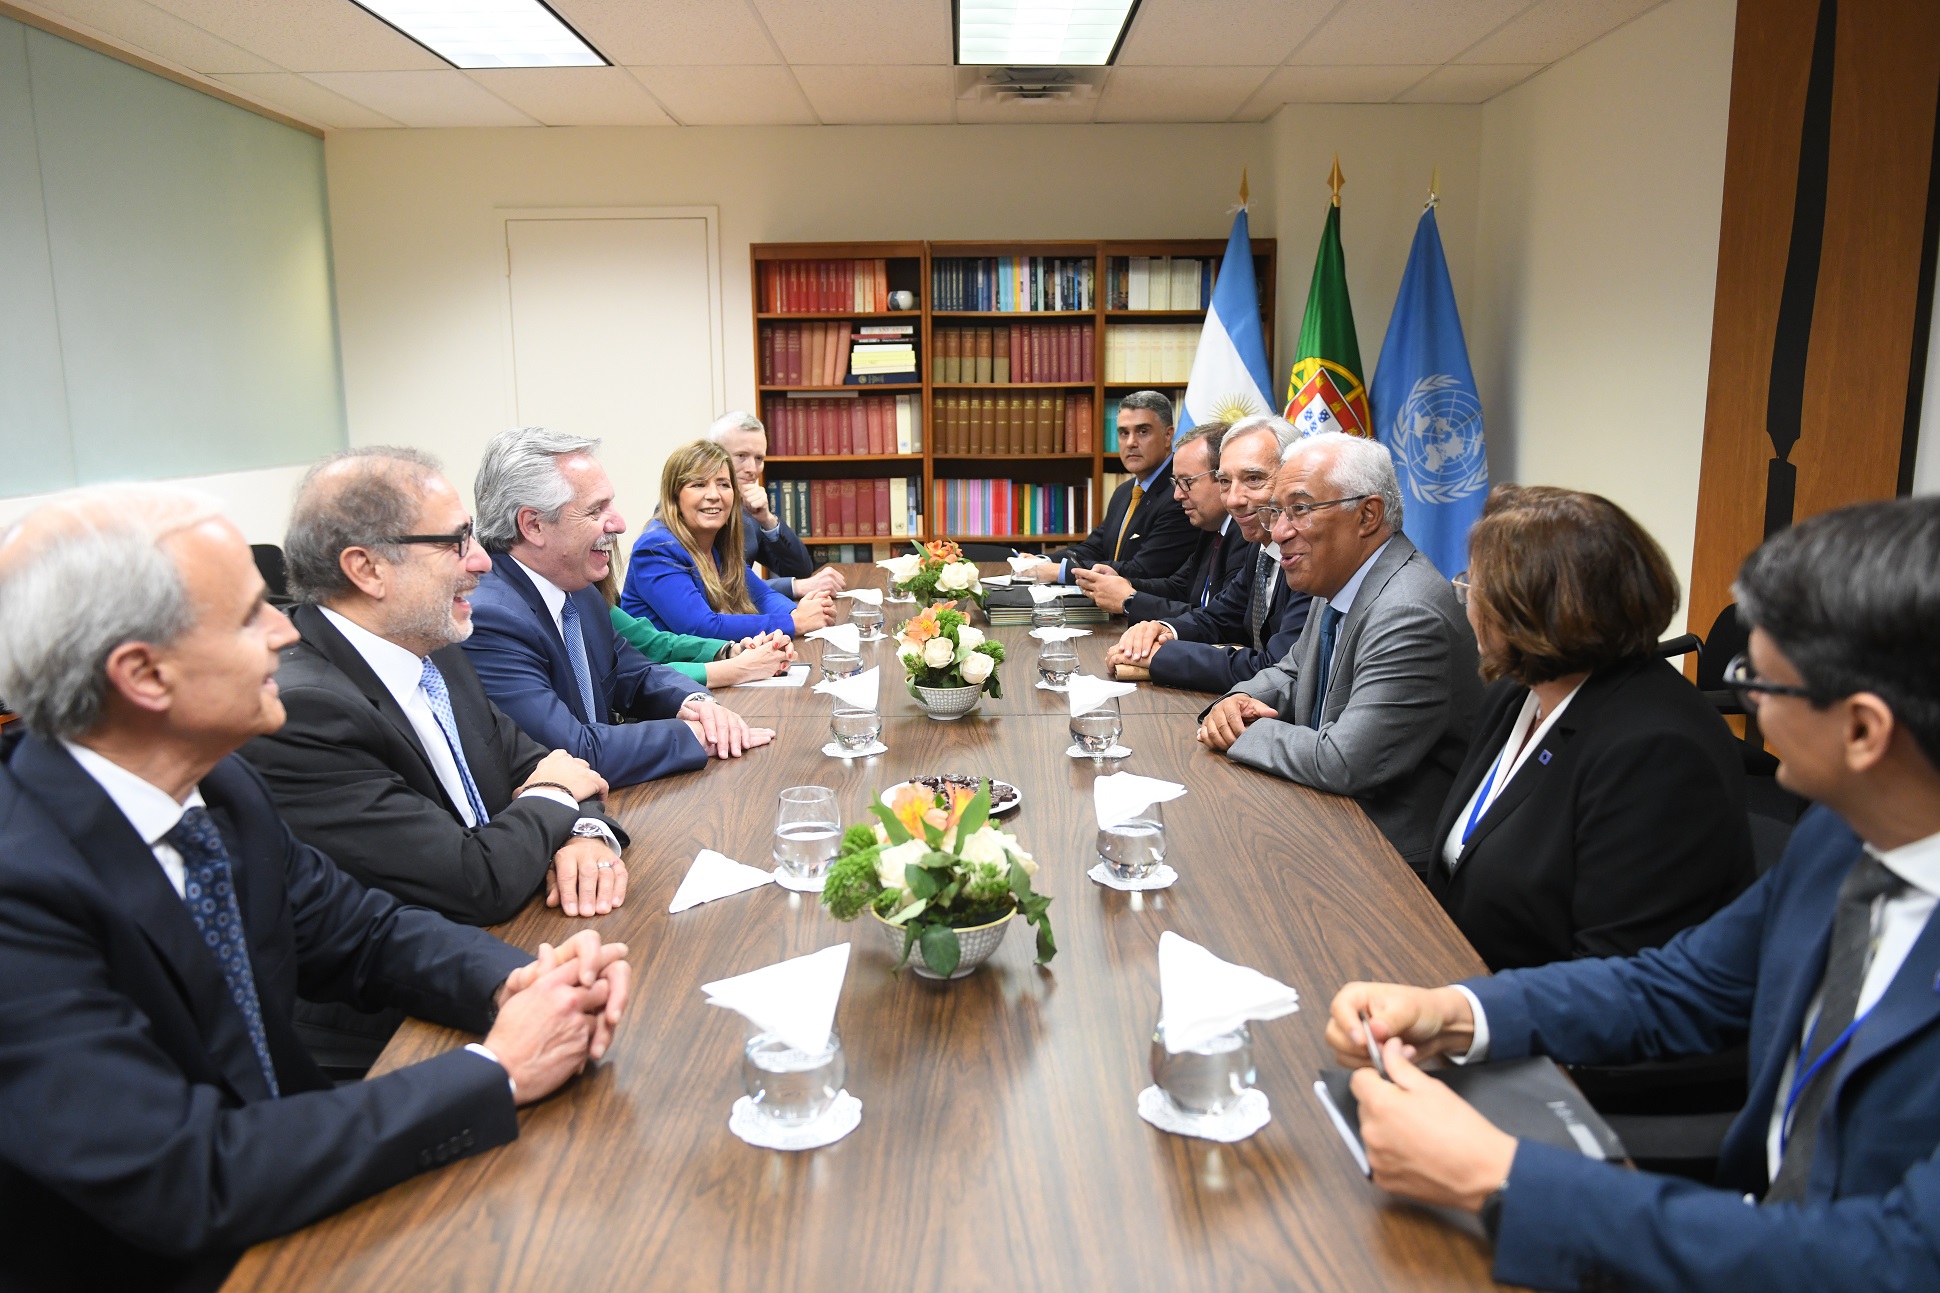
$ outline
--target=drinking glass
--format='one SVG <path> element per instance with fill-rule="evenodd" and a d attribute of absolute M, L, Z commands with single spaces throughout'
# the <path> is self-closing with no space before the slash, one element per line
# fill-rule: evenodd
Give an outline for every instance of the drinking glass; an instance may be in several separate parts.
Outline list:
<path fill-rule="evenodd" d="M 1042 642 L 1038 655 L 1038 670 L 1042 679 L 1052 688 L 1063 692 L 1071 675 L 1077 670 L 1078 664 L 1077 654 L 1073 643 L 1067 640 Z"/>
<path fill-rule="evenodd" d="M 915 600 L 914 594 L 901 586 L 892 582 L 888 584 L 885 596 L 886 603 L 895 604 L 913 604 Z"/>
<path fill-rule="evenodd" d="M 1132 819 L 1098 831 L 1096 849 L 1110 875 L 1121 880 L 1136 880 L 1148 878 L 1164 863 L 1167 852 L 1167 839 L 1161 804 L 1154 802 Z"/>
<path fill-rule="evenodd" d="M 867 748 L 879 739 L 882 723 L 880 714 L 869 708 L 846 706 L 838 706 L 833 710 L 830 726 L 835 744 L 842 750 L 851 752 Z"/>
<path fill-rule="evenodd" d="M 820 670 L 824 680 L 834 680 L 858 674 L 863 671 L 863 660 L 859 654 L 841 652 L 830 648 L 825 648 L 820 659 Z"/>
<path fill-rule="evenodd" d="M 749 1027 L 753 1034 L 745 1043 L 741 1066 L 744 1090 L 758 1113 L 783 1126 L 802 1126 L 827 1112 L 844 1086 L 846 1075 L 845 1057 L 838 1037 L 831 1031 L 826 1049 L 812 1053 L 794 1048 L 774 1034 Z"/>
<path fill-rule="evenodd" d="M 1032 628 L 1059 627 L 1065 624 L 1065 614 L 1061 598 L 1053 601 L 1033 604 L 1032 617 Z"/>
<path fill-rule="evenodd" d="M 1099 708 L 1071 717 L 1070 730 L 1073 742 L 1081 752 L 1095 758 L 1101 758 L 1116 745 L 1122 732 L 1122 719 L 1117 698 L 1108 698 Z"/>
<path fill-rule="evenodd" d="M 789 877 L 804 880 L 819 878 L 825 874 L 839 847 L 841 828 L 833 789 L 820 786 L 795 786 L 780 791 L 774 836 L 773 859 Z"/>
<path fill-rule="evenodd" d="M 1177 1111 L 1193 1116 L 1218 1116 L 1229 1111 L 1255 1082 L 1256 1074 L 1250 1030 L 1243 1025 L 1206 1041 L 1200 1046 L 1172 1054 L 1164 1045 L 1165 1029 L 1162 1021 L 1155 1029 L 1150 1055 L 1153 1079 Z"/>
<path fill-rule="evenodd" d="M 861 640 L 873 642 L 882 640 L 884 635 L 881 631 L 885 621 L 884 611 L 881 607 L 856 599 L 850 619 L 861 632 Z"/>

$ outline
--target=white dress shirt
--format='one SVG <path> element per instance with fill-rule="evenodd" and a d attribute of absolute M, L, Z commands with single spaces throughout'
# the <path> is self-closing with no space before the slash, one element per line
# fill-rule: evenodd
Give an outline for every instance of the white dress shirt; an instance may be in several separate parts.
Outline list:
<path fill-rule="evenodd" d="M 167 792 L 89 748 L 64 739 L 60 743 L 103 790 L 148 846 L 179 898 L 186 895 L 185 864 L 179 852 L 162 838 L 180 822 L 188 809 L 206 805 L 198 787 L 192 788 L 188 796 L 179 803 Z"/>
<path fill-rule="evenodd" d="M 1471 821 L 1479 821 L 1536 750 L 1581 687 L 1580 682 L 1531 732 L 1539 702 L 1534 690 L 1529 692 L 1504 744 L 1483 779 L 1457 816 L 1442 849 L 1442 859 L 1452 872 L 1456 867 Z"/>

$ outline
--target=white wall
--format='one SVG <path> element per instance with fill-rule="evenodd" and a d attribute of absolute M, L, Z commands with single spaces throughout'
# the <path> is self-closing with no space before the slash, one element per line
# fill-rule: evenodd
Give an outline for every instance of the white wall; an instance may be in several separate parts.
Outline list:
<path fill-rule="evenodd" d="M 303 464 L 171 479 L 166 483 L 213 494 L 250 543 L 282 543 L 296 487 L 307 467 Z M 8 526 L 57 493 L 0 498 L 0 531 Z"/>
<path fill-rule="evenodd" d="M 1635 515 L 1661 542 L 1688 586 L 1694 532 L 1718 246 L 1735 11 L 1733 0 L 1672 0 L 1482 107 L 1481 200 L 1476 226 L 1476 295 L 1463 298 L 1495 479 L 1563 485 L 1605 494 Z"/>

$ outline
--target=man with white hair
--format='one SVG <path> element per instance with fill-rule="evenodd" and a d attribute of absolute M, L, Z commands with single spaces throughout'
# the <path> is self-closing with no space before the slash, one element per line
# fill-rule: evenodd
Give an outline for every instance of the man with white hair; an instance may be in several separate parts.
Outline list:
<path fill-rule="evenodd" d="M 1481 692 L 1476 641 L 1447 578 L 1401 532 L 1402 500 L 1389 451 L 1374 441 L 1333 432 L 1295 442 L 1275 478 L 1274 503 L 1262 508 L 1288 586 L 1316 598 L 1298 642 L 1281 661 L 1240 684 L 1201 716 L 1200 741 L 1238 761 L 1315 788 L 1354 797 L 1412 868 L 1423 874 L 1432 856 L 1435 820 L 1464 756 Z"/>
<path fill-rule="evenodd" d="M 0 538 L 0 688 L 29 730 L 0 767 L 0 1111 L 0 1208 L 8 1222 L 5 1284 L 11 1289 L 213 1288 L 246 1247 L 308 1224 L 421 1172 L 517 1138 L 516 1106 L 542 1099 L 604 1053 L 627 1000 L 626 948 L 585 931 L 535 960 L 493 937 L 363 886 L 288 832 L 262 780 L 233 751 L 284 721 L 275 678 L 278 651 L 297 635 L 267 595 L 242 534 L 203 498 L 172 489 L 120 487 L 85 490 L 39 508 Z M 372 1008 L 395 1007 L 486 1038 L 367 1082 L 334 1088 L 312 1062 L 291 1025 L 299 983 L 307 996 Z"/>
<path fill-rule="evenodd" d="M 750 413 L 734 409 L 711 423 L 705 436 L 730 454 L 747 524 L 744 528 L 744 559 L 751 564 L 759 562 L 767 573 L 764 581 L 781 595 L 797 600 L 816 592 L 841 592 L 847 584 L 843 575 L 831 565 L 814 572 L 812 556 L 797 535 L 774 513 L 762 480 L 768 444 L 764 424 Z"/>

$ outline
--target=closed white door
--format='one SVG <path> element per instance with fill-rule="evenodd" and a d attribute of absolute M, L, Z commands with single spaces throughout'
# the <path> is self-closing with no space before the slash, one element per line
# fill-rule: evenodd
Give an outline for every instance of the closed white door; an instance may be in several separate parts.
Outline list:
<path fill-rule="evenodd" d="M 603 438 L 600 456 L 615 484 L 617 505 L 635 535 L 645 526 L 657 498 L 660 467 L 671 448 L 701 436 L 717 411 L 720 359 L 713 313 L 708 220 L 685 215 L 660 218 L 519 218 L 506 220 L 518 423 Z"/>

